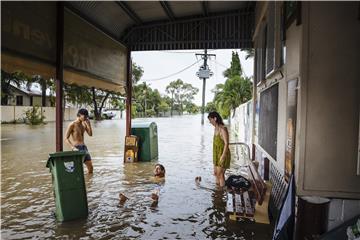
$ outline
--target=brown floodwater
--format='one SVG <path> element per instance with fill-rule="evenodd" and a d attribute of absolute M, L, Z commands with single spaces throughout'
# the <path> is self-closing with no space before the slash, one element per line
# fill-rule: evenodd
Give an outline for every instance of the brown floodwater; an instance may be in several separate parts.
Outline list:
<path fill-rule="evenodd" d="M 48 155 L 55 151 L 55 123 L 50 123 L 40 126 L 2 124 L 1 130 L 1 239 L 155 239 L 271 239 L 272 229 L 270 225 L 257 224 L 252 222 L 235 222 L 228 220 L 225 213 L 226 197 L 223 191 L 216 190 L 214 178 L 212 174 L 212 146 L 213 128 L 207 121 L 203 127 L 200 123 L 200 115 L 168 118 L 138 119 L 133 121 L 153 121 L 157 123 L 159 140 L 159 159 L 155 161 L 130 164 L 123 164 L 125 120 L 107 120 L 93 123 L 93 137 L 86 136 L 85 141 L 93 158 L 94 173 L 90 178 L 87 174 L 85 165 L 85 178 L 89 209 L 89 216 L 85 219 L 62 223 L 57 222 L 54 214 L 55 205 L 50 170 L 45 167 Z M 152 170 L 157 161 L 166 167 L 166 182 L 160 185 L 151 182 Z M 231 146 L 232 156 L 231 168 L 226 174 L 239 173 L 243 161 L 237 155 L 238 150 Z M 154 189 L 160 189 L 160 199 L 157 206 L 152 206 L 151 193 Z M 124 205 L 120 205 L 118 197 L 120 192 L 124 193 L 129 199 Z M 196 185 L 194 180 L 196 176 L 202 176 L 201 188 Z M 69 123 L 65 121 L 64 128 Z"/>

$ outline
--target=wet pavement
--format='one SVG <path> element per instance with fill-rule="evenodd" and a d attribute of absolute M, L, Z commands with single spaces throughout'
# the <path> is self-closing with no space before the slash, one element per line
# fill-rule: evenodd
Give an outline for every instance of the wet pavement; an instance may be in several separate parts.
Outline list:
<path fill-rule="evenodd" d="M 49 123 L 43 126 L 14 125 L 2 124 L 1 129 L 1 235 L 1 239 L 156 239 L 271 239 L 271 226 L 249 222 L 234 222 L 227 219 L 225 212 L 225 193 L 216 189 L 212 172 L 212 146 L 213 128 L 207 121 L 203 127 L 200 123 L 200 115 L 168 118 L 138 119 L 133 121 L 154 121 L 158 124 L 159 147 L 159 157 L 157 161 L 129 164 L 123 164 L 123 156 L 125 120 L 107 120 L 93 123 L 93 137 L 86 136 L 85 140 L 93 159 L 94 173 L 91 177 L 86 174 L 86 167 L 84 166 L 89 208 L 89 215 L 87 219 L 61 223 L 57 222 L 54 215 L 55 208 L 50 171 L 45 167 L 48 155 L 55 151 L 55 123 Z M 166 180 L 164 184 L 159 185 L 151 181 L 153 166 L 158 162 L 166 166 Z M 236 150 L 232 147 L 233 157 L 230 170 L 227 174 L 238 173 L 243 162 L 235 156 Z M 151 193 L 155 188 L 160 188 L 160 198 L 157 206 L 152 206 Z M 118 196 L 121 191 L 129 198 L 124 205 L 120 205 Z M 201 189 L 196 185 L 194 180 L 196 176 L 202 176 Z M 70 123 L 65 121 L 64 128 Z"/>

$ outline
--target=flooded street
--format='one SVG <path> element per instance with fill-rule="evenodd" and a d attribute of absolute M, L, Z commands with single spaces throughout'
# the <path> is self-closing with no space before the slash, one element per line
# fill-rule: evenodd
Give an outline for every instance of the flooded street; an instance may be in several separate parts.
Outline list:
<path fill-rule="evenodd" d="M 46 238 L 59 239 L 225 239 L 271 239 L 272 231 L 270 226 L 245 222 L 233 222 L 226 219 L 225 212 L 225 193 L 215 190 L 215 181 L 212 175 L 212 149 L 213 127 L 206 121 L 203 127 L 200 123 L 200 115 L 168 118 L 138 119 L 133 121 L 153 121 L 157 123 L 159 142 L 159 157 L 157 161 L 128 164 L 123 163 L 125 120 L 107 120 L 96 123 L 92 121 L 93 137 L 85 136 L 85 140 L 93 160 L 94 174 L 90 177 L 85 173 L 89 210 L 88 219 L 61 223 L 57 222 L 54 215 L 55 205 L 49 169 L 45 167 L 48 155 L 55 151 L 55 123 L 35 127 L 24 125 L 2 125 L 1 145 L 2 149 L 1 170 L 1 216 L 2 239 L 42 239 Z M 166 167 L 166 182 L 161 186 L 160 199 L 157 206 L 152 206 L 151 193 L 158 185 L 150 181 L 154 164 L 158 162 Z M 239 167 L 242 163 L 233 156 L 229 173 L 239 173 Z M 121 191 L 130 199 L 120 207 L 118 196 Z M 210 189 L 197 187 L 194 180 L 197 175 L 202 177 L 202 185 Z M 65 122 L 64 128 L 70 123 Z M 69 150 L 66 145 L 64 150 Z"/>

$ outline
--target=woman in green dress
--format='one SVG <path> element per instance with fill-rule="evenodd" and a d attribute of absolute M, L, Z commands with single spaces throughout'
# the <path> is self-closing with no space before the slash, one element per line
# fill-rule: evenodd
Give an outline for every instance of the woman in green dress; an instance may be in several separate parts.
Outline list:
<path fill-rule="evenodd" d="M 213 153 L 214 175 L 216 178 L 216 184 L 221 186 L 222 188 L 225 184 L 225 178 L 224 174 L 226 170 L 230 167 L 230 161 L 231 157 L 229 147 L 229 136 L 227 128 L 225 127 L 222 119 L 218 112 L 210 112 L 208 116 L 209 121 L 215 128 L 214 132 L 213 147 Z"/>

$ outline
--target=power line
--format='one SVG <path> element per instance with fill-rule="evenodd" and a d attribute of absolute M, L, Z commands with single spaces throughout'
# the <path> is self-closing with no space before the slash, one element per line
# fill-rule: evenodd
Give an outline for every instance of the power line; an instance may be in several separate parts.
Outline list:
<path fill-rule="evenodd" d="M 179 71 L 163 77 L 150 79 L 141 79 L 141 81 L 147 81 L 145 82 L 152 81 L 156 81 L 165 79 L 176 75 L 190 68 L 196 64 L 201 60 L 203 59 L 200 59 L 198 60 L 192 64 L 186 67 Z"/>
<path fill-rule="evenodd" d="M 210 61 L 212 61 L 221 66 L 227 69 L 228 68 L 230 68 L 220 63 L 215 60 L 211 60 L 210 58 Z"/>
<path fill-rule="evenodd" d="M 215 60 L 209 60 L 215 62 L 216 64 L 225 68 L 226 69 L 230 68 L 220 63 Z M 245 77 L 248 77 L 245 73 L 244 71 L 243 74 Z"/>

